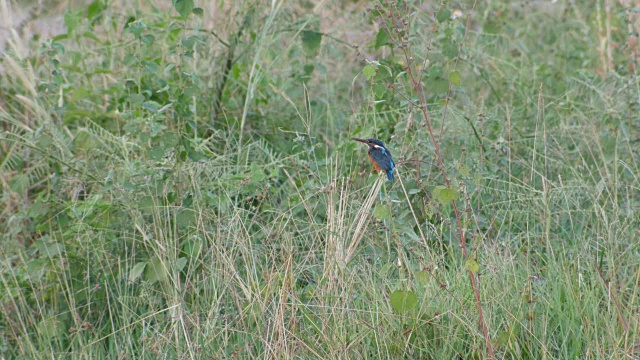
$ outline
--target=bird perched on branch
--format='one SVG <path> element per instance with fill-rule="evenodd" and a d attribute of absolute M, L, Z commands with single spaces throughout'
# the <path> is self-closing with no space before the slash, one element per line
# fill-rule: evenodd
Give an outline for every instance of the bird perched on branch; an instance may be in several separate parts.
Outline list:
<path fill-rule="evenodd" d="M 382 141 L 374 138 L 366 139 L 353 138 L 351 139 L 368 145 L 368 154 L 369 158 L 377 171 L 384 171 L 389 181 L 394 181 L 394 172 L 395 164 L 391 154 Z"/>

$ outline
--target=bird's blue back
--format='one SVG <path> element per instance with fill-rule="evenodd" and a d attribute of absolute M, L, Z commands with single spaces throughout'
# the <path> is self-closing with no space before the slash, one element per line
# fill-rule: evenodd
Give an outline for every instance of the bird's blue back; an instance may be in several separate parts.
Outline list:
<path fill-rule="evenodd" d="M 388 149 L 385 148 L 383 143 L 378 140 L 376 145 L 381 146 L 379 147 L 369 146 L 369 153 L 372 159 L 386 173 L 388 180 L 393 181 L 394 179 L 394 172 L 395 164 L 391 154 Z"/>

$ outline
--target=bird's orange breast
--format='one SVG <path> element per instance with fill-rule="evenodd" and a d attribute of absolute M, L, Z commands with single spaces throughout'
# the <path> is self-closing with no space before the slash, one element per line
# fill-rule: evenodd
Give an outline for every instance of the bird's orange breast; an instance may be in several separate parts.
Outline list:
<path fill-rule="evenodd" d="M 374 166 L 377 171 L 381 171 L 382 170 L 378 163 L 372 158 L 371 154 L 368 154 L 369 158 L 371 162 Z"/>

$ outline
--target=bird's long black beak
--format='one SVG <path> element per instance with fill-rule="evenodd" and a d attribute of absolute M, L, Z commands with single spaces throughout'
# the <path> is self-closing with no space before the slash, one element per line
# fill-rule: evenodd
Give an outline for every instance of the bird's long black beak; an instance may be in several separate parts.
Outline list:
<path fill-rule="evenodd" d="M 360 142 L 365 143 L 365 144 L 369 142 L 368 141 L 364 139 L 356 138 L 352 138 L 352 140 Z"/>

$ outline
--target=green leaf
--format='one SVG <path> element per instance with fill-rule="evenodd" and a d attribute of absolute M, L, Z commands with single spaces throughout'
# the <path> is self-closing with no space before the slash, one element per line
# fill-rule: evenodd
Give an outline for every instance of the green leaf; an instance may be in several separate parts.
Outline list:
<path fill-rule="evenodd" d="M 254 163 L 251 166 L 251 182 L 252 184 L 256 184 L 262 182 L 265 178 L 266 177 L 265 173 L 262 168 L 258 164 Z"/>
<path fill-rule="evenodd" d="M 35 201 L 28 209 L 27 213 L 29 218 L 34 219 L 46 215 L 50 209 L 48 202 L 38 199 L 40 200 Z"/>
<path fill-rule="evenodd" d="M 132 54 L 126 54 L 123 60 L 125 66 L 130 67 L 137 61 L 137 58 Z M 128 87 L 138 86 L 137 85 L 134 81 L 130 80 L 127 80 L 124 84 Z M 133 84 L 133 86 L 131 86 L 129 85 Z"/>
<path fill-rule="evenodd" d="M 144 95 L 138 94 L 131 94 L 127 99 L 130 103 L 135 104 L 141 104 L 145 99 Z"/>
<path fill-rule="evenodd" d="M 449 88 L 450 84 L 448 80 L 444 79 L 436 79 L 431 82 L 430 90 L 437 94 L 446 94 Z"/>
<path fill-rule="evenodd" d="M 442 47 L 442 54 L 450 58 L 456 58 L 458 55 L 458 45 L 450 41 L 447 41 Z"/>
<path fill-rule="evenodd" d="M 465 269 L 475 274 L 480 270 L 479 265 L 476 261 L 472 259 L 468 259 L 465 263 Z"/>
<path fill-rule="evenodd" d="M 370 81 L 376 74 L 376 68 L 372 65 L 366 65 L 363 70 L 363 72 L 368 80 Z"/>
<path fill-rule="evenodd" d="M 182 227 L 187 227 L 191 226 L 196 222 L 197 218 L 196 219 L 196 214 L 193 210 L 187 209 L 182 209 L 176 216 L 176 224 Z"/>
<path fill-rule="evenodd" d="M 391 212 L 389 206 L 385 205 L 377 205 L 374 210 L 373 214 L 375 218 L 381 220 L 385 219 L 389 219 L 391 216 Z"/>
<path fill-rule="evenodd" d="M 197 162 L 206 159 L 206 156 L 203 155 L 199 153 L 192 148 L 190 144 L 190 140 L 185 137 L 183 137 L 180 139 L 184 149 L 185 149 L 190 160 Z"/>
<path fill-rule="evenodd" d="M 160 146 L 153 146 L 146 149 L 146 153 L 149 159 L 156 161 L 160 161 L 164 158 L 165 152 L 165 151 L 164 147 Z"/>
<path fill-rule="evenodd" d="M 437 13 L 436 18 L 439 22 L 443 22 L 447 20 L 451 19 L 451 11 L 447 9 L 442 9 Z"/>
<path fill-rule="evenodd" d="M 194 49 L 196 44 L 198 43 L 202 44 L 204 43 L 203 39 L 199 36 L 195 35 L 193 35 L 181 41 L 182 46 L 189 50 L 193 50 Z"/>
<path fill-rule="evenodd" d="M 67 32 L 68 34 L 72 34 L 80 21 L 80 12 L 74 12 L 66 11 L 64 14 L 64 22 L 67 27 Z"/>
<path fill-rule="evenodd" d="M 146 262 L 140 262 L 135 265 L 134 266 L 131 271 L 130 270 L 128 281 L 132 282 L 136 281 L 142 274 L 147 264 Z"/>
<path fill-rule="evenodd" d="M 144 30 L 147 28 L 145 24 L 141 21 L 133 21 L 126 24 L 125 32 L 133 33 L 134 37 L 139 38 Z"/>
<path fill-rule="evenodd" d="M 390 302 L 392 309 L 395 313 L 401 314 L 410 311 L 416 307 L 418 301 L 416 294 L 410 291 L 397 290 L 390 295 Z"/>
<path fill-rule="evenodd" d="M 105 8 L 102 1 L 94 1 L 88 6 L 87 15 L 88 19 L 91 20 L 100 15 L 104 9 Z"/>
<path fill-rule="evenodd" d="M 147 45 L 151 45 L 154 43 L 155 39 L 155 37 L 154 36 L 150 34 L 146 34 L 146 35 L 141 36 L 141 39 L 143 43 Z"/>
<path fill-rule="evenodd" d="M 64 253 L 65 249 L 64 245 L 56 242 L 38 241 L 36 245 L 42 255 L 45 255 L 51 258 L 58 256 Z"/>
<path fill-rule="evenodd" d="M 456 196 L 456 192 L 455 191 L 444 186 L 439 185 L 434 188 L 432 192 L 433 197 L 440 203 L 443 205 L 445 205 L 449 203 L 454 200 L 455 200 Z"/>
<path fill-rule="evenodd" d="M 307 56 L 313 57 L 317 54 L 321 46 L 322 37 L 322 33 L 315 31 L 306 30 L 301 32 L 302 47 Z"/>
<path fill-rule="evenodd" d="M 175 0 L 174 5 L 175 8 L 180 14 L 183 19 L 186 19 L 193 10 L 194 8 L 194 1 L 192 0 Z"/>
<path fill-rule="evenodd" d="M 441 67 L 437 66 L 434 66 L 430 68 L 429 67 L 428 72 L 430 77 L 435 78 L 442 77 L 444 73 L 444 71 Z"/>
<path fill-rule="evenodd" d="M 460 164 L 458 167 L 458 173 L 463 176 L 465 177 L 469 177 L 470 175 L 470 171 L 469 167 L 464 164 Z"/>
<path fill-rule="evenodd" d="M 315 68 L 315 65 L 311 64 L 308 64 L 303 66 L 303 70 L 304 74 L 308 76 L 311 75 Z"/>
<path fill-rule="evenodd" d="M 13 176 L 9 183 L 9 188 L 13 191 L 20 194 L 24 194 L 29 186 L 30 186 L 30 179 L 28 175 L 24 174 L 20 174 Z"/>
<path fill-rule="evenodd" d="M 199 256 L 201 252 L 202 248 L 202 242 L 199 238 L 195 238 L 197 239 L 190 240 L 184 243 L 182 247 L 182 251 L 184 255 L 192 259 L 197 259 Z"/>
<path fill-rule="evenodd" d="M 188 261 L 187 258 L 183 257 L 180 257 L 176 262 L 176 266 L 175 266 L 177 271 L 182 271 L 185 267 Z"/>
<path fill-rule="evenodd" d="M 46 318 L 39 323 L 36 328 L 39 336 L 48 340 L 55 338 L 58 338 L 65 335 L 64 322 L 59 320 L 55 318 Z"/>
<path fill-rule="evenodd" d="M 384 85 L 386 84 L 381 83 L 377 83 L 373 85 L 373 90 L 376 97 L 376 99 L 383 99 L 387 92 L 387 86 Z"/>
<path fill-rule="evenodd" d="M 383 29 L 380 29 L 377 34 L 376 37 L 374 46 L 376 50 L 383 46 L 387 44 L 388 44 L 388 36 L 387 32 Z"/>
<path fill-rule="evenodd" d="M 145 272 L 144 270 L 145 279 L 151 282 L 155 282 L 158 281 L 163 282 L 168 279 L 166 271 L 161 259 L 156 256 L 149 260 L 146 265 Z"/>
<path fill-rule="evenodd" d="M 452 71 L 449 75 L 449 81 L 454 84 L 458 86 L 462 85 L 461 84 L 460 73 L 457 71 Z"/>
<path fill-rule="evenodd" d="M 203 17 L 204 11 L 202 8 L 197 7 L 192 10 L 193 12 L 196 16 Z"/>

